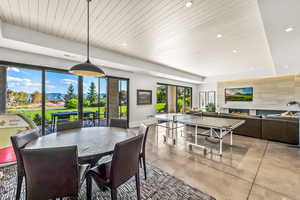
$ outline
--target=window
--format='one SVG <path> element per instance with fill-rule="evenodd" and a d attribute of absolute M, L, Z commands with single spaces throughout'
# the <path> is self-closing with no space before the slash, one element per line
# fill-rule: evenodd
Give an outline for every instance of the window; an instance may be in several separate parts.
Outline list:
<path fill-rule="evenodd" d="M 192 107 L 192 88 L 189 87 L 177 86 L 176 94 L 177 98 L 176 108 L 177 112 L 184 112 L 189 111 Z"/>
<path fill-rule="evenodd" d="M 185 99 L 185 110 L 187 111 L 192 109 L 192 88 L 185 87 L 187 88 L 184 89 Z"/>
<path fill-rule="evenodd" d="M 176 108 L 177 112 L 183 112 L 184 110 L 184 101 L 185 97 L 184 99 L 185 96 L 184 91 L 184 87 L 181 87 L 177 86 L 176 94 L 177 98 Z"/>
<path fill-rule="evenodd" d="M 128 81 L 126 80 L 119 80 L 119 118 L 123 119 L 127 119 L 127 110 L 128 98 L 127 87 Z"/>
<path fill-rule="evenodd" d="M 64 121 L 74 120 L 78 119 L 78 76 L 65 73 L 58 72 L 46 71 L 46 77 L 45 86 L 46 90 L 45 95 L 46 109 L 45 111 L 46 133 L 48 133 L 55 130 L 55 124 Z"/>
<path fill-rule="evenodd" d="M 156 111 L 157 113 L 168 112 L 168 86 L 166 85 L 158 85 L 157 90 L 157 98 Z"/>
<path fill-rule="evenodd" d="M 89 77 L 85 76 L 84 78 L 83 76 L 83 115 L 84 125 L 87 126 L 91 126 L 95 125 L 100 126 L 106 126 L 107 124 L 107 79 L 105 78 L 101 78 Z"/>
<path fill-rule="evenodd" d="M 7 67 L 7 99 L 6 103 L 7 107 L 7 112 L 12 113 L 18 113 L 23 114 L 32 119 L 37 125 L 41 125 L 42 121 L 42 110 L 41 112 L 42 104 L 42 81 L 41 79 L 42 71 L 38 70 L 27 69 L 19 67 Z"/>
<path fill-rule="evenodd" d="M 126 128 L 128 127 L 129 113 L 128 107 L 129 105 L 129 79 L 114 77 L 97 78 L 89 77 L 83 77 L 83 79 L 73 74 L 69 74 L 67 70 L 51 69 L 44 67 L 34 66 L 23 64 L 1 62 L 4 67 L 3 72 L 7 73 L 7 99 L 5 99 L 6 111 L 12 113 L 18 113 L 25 114 L 37 124 L 42 126 L 43 134 L 47 134 L 55 131 L 56 125 L 59 122 L 79 119 L 79 111 L 82 111 L 83 126 L 108 126 L 112 118 L 114 125 Z M 78 87 L 83 83 L 83 90 L 78 91 Z M 79 102 L 83 102 L 83 107 L 79 106 Z M 82 95 L 82 99 L 78 99 Z"/>

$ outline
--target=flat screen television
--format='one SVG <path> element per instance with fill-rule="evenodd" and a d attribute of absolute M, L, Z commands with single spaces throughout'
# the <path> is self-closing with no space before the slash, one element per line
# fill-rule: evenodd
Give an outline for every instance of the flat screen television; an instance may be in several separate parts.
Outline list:
<path fill-rule="evenodd" d="M 247 101 L 245 102 L 253 101 L 253 88 L 251 87 L 247 87 L 249 88 L 226 88 L 225 91 L 225 101 Z"/>

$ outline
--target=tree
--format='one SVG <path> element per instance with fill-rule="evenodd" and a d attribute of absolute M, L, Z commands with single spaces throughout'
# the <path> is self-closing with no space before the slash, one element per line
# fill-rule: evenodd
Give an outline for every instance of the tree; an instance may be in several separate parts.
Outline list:
<path fill-rule="evenodd" d="M 166 102 L 166 89 L 162 87 L 158 87 L 157 90 L 157 103 L 162 103 Z"/>
<path fill-rule="evenodd" d="M 65 107 L 67 107 L 68 102 L 72 99 L 76 99 L 77 98 L 74 92 L 74 88 L 72 84 L 70 84 L 67 91 L 67 95 L 66 93 L 64 100 L 65 98 Z"/>
<path fill-rule="evenodd" d="M 87 99 L 90 103 L 92 105 L 96 103 L 97 96 L 95 83 L 93 82 L 92 81 L 89 87 L 88 96 L 87 94 Z"/>
<path fill-rule="evenodd" d="M 7 91 L 7 97 L 8 105 L 10 105 L 14 103 L 15 103 L 15 92 L 9 89 Z"/>
<path fill-rule="evenodd" d="M 41 125 L 41 121 L 42 121 L 40 114 L 36 113 L 34 116 L 33 121 L 34 121 L 36 125 Z"/>
<path fill-rule="evenodd" d="M 84 107 L 88 107 L 90 104 L 89 100 L 84 99 L 83 101 L 83 105 Z"/>
<path fill-rule="evenodd" d="M 68 109 L 76 109 L 78 104 L 78 100 L 76 99 L 72 99 L 68 100 L 65 104 L 67 104 L 64 106 Z"/>
<path fill-rule="evenodd" d="M 42 100 L 42 96 L 41 92 L 35 91 L 32 95 L 32 97 L 31 102 L 34 103 L 40 103 Z"/>

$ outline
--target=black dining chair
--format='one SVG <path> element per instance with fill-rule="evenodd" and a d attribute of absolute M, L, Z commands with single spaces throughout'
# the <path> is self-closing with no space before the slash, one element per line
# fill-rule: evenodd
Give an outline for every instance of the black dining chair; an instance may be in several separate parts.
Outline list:
<path fill-rule="evenodd" d="M 57 132 L 67 130 L 79 128 L 83 127 L 82 126 L 82 122 L 79 120 L 74 120 L 76 121 L 59 122 L 57 124 Z"/>
<path fill-rule="evenodd" d="M 25 173 L 22 156 L 21 153 L 21 149 L 22 149 L 30 142 L 36 139 L 41 136 L 40 130 L 38 128 L 34 128 L 34 129 L 23 131 L 13 136 L 11 136 L 11 142 L 16 156 L 17 164 L 17 181 L 16 200 L 19 200 L 20 198 L 21 191 L 23 179 L 25 175 Z"/>
<path fill-rule="evenodd" d="M 21 152 L 23 158 L 26 180 L 26 200 L 40 200 L 53 199 L 67 197 L 71 197 L 74 199 L 78 199 L 79 192 L 82 185 L 85 179 L 86 173 L 89 168 L 89 165 L 78 165 L 77 146 L 68 146 L 66 147 L 53 148 L 31 149 L 22 149 Z"/>
<path fill-rule="evenodd" d="M 143 137 L 143 135 L 138 135 L 138 136 L 116 144 L 114 150 L 113 156 L 111 162 L 104 163 L 100 165 L 89 170 L 87 174 L 87 199 L 91 200 L 92 183 L 92 179 L 95 181 L 99 188 L 105 187 L 109 187 L 111 191 L 111 196 L 112 200 L 117 200 L 117 188 L 124 183 L 134 176 L 136 181 L 137 199 L 140 200 L 140 188 L 139 165 L 139 154 L 140 154 Z"/>
<path fill-rule="evenodd" d="M 110 127 L 123 128 L 128 128 L 128 123 L 126 122 L 129 122 L 125 119 L 117 119 L 111 118 L 113 119 L 110 119 L 109 125 Z"/>
<path fill-rule="evenodd" d="M 146 159 L 145 154 L 146 150 L 145 147 L 146 149 L 146 144 L 149 128 L 150 127 L 144 124 L 141 124 L 140 128 L 139 129 L 139 134 L 142 135 L 143 135 L 143 139 L 141 151 L 139 157 L 139 161 L 141 166 L 143 167 L 144 171 L 144 175 L 145 179 L 147 179 L 146 164 Z"/>

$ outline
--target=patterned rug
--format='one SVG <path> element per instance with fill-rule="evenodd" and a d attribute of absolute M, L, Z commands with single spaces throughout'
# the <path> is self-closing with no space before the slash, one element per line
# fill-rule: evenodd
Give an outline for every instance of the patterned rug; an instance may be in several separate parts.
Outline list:
<path fill-rule="evenodd" d="M 145 180 L 141 169 L 141 196 L 143 200 L 181 200 L 185 199 L 192 200 L 212 200 L 216 199 L 209 195 L 202 192 L 186 184 L 181 180 L 174 177 L 167 173 L 152 165 L 148 164 L 147 173 L 147 180 Z M 16 166 L 9 166 L 11 167 L 0 168 L 0 171 L 4 172 L 4 177 L 1 181 L 0 188 L 0 200 L 11 200 L 15 199 L 16 183 Z M 136 199 L 135 179 L 133 178 L 118 188 L 118 199 L 123 200 L 132 200 Z M 110 200 L 110 191 L 100 191 L 97 186 L 93 185 L 93 196 L 92 194 L 94 200 Z M 81 188 L 80 199 L 86 199 L 85 192 L 85 184 Z M 23 185 L 22 200 L 24 200 L 24 183 Z"/>

